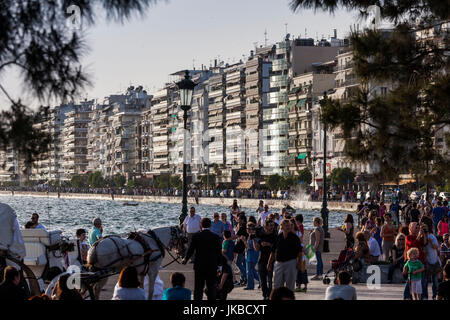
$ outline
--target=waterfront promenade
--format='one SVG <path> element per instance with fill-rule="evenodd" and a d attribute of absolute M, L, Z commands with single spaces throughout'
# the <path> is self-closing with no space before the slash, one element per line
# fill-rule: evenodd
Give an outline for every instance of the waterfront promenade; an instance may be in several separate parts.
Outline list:
<path fill-rule="evenodd" d="M 381 289 L 369 289 L 365 282 L 354 285 L 357 291 L 358 300 L 402 300 L 403 296 L 404 284 L 381 284 Z M 170 287 L 169 277 L 172 272 L 182 272 L 186 277 L 186 287 L 193 292 L 194 286 L 194 277 L 193 264 L 182 265 L 174 262 L 165 269 L 160 270 L 159 274 L 163 282 L 165 288 Z M 323 253 L 324 271 L 330 270 L 330 260 L 336 259 L 340 251 L 344 246 L 344 236 L 342 232 L 333 229 L 329 231 L 331 235 L 330 244 L 330 253 Z M 322 281 L 310 281 L 308 285 L 308 289 L 307 293 L 295 293 L 296 300 L 324 300 L 327 285 L 324 285 Z M 236 286 L 228 296 L 228 300 L 262 300 L 262 295 L 261 290 L 257 289 L 257 283 L 254 291 L 243 290 L 244 286 Z M 101 294 L 101 300 L 108 300 L 112 298 L 114 286 L 116 284 L 118 276 L 114 276 L 109 279 L 107 284 Z M 308 265 L 308 279 L 314 274 L 315 266 Z M 162 265 L 165 265 L 173 260 L 167 254 Z M 304 241 L 309 238 L 309 232 L 306 232 Z M 431 285 L 429 285 L 429 293 L 431 297 Z M 206 294 L 203 298 L 206 299 Z"/>
<path fill-rule="evenodd" d="M 280 208 L 289 205 L 295 209 L 316 210 L 320 210 L 322 205 L 322 201 L 302 201 L 295 199 L 284 200 L 276 199 L 262 199 L 269 207 Z M 114 201 L 124 201 L 166 203 L 178 204 L 182 201 L 180 196 L 155 196 L 133 195 L 128 195 L 114 194 Z M 198 197 L 198 204 L 194 197 L 188 197 L 188 204 L 197 205 L 210 205 L 231 206 L 234 197 Z M 107 194 L 83 193 L 60 193 L 60 198 L 65 199 L 78 199 L 101 200 L 112 200 L 111 195 Z M 331 211 L 342 211 L 355 213 L 358 203 L 352 202 L 328 201 L 328 209 Z M 47 193 L 45 192 L 37 192 L 15 191 L 13 195 L 17 196 L 58 198 L 58 193 L 54 192 Z M 238 198 L 238 202 L 241 207 L 257 209 L 260 199 Z M 0 191 L 0 195 L 12 195 L 11 191 Z"/>

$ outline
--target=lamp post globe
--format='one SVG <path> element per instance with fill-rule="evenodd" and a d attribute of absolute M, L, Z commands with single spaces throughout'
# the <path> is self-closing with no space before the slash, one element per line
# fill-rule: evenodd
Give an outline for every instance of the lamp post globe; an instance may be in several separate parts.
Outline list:
<path fill-rule="evenodd" d="M 193 94 L 196 85 L 191 79 L 189 75 L 189 71 L 186 69 L 184 79 L 177 83 L 179 89 L 180 97 L 180 107 L 183 111 L 184 128 L 183 151 L 183 178 L 182 207 L 182 211 L 179 217 L 179 221 L 180 225 L 182 224 L 187 215 L 187 170 L 186 147 L 187 143 L 186 139 L 187 121 L 187 112 L 190 110 L 192 102 Z"/>

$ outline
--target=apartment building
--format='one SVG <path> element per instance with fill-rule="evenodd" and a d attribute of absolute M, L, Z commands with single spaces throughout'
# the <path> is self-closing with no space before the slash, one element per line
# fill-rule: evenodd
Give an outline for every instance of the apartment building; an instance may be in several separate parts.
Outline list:
<path fill-rule="evenodd" d="M 76 105 L 72 104 L 72 110 L 66 113 L 65 119 L 61 121 L 61 129 L 60 148 L 62 152 L 62 157 L 59 157 L 61 167 L 60 174 L 61 180 L 70 180 L 73 175 L 78 174 L 83 174 L 87 172 L 88 163 L 87 156 L 87 141 L 88 125 L 91 120 L 90 115 L 95 100 L 88 101 L 86 100 Z"/>
<path fill-rule="evenodd" d="M 142 171 L 142 142 L 141 111 L 149 107 L 151 96 L 140 86 L 136 88 L 131 85 L 124 94 L 118 95 L 112 95 L 106 98 L 104 102 L 101 106 L 92 107 L 92 120 L 89 126 L 88 144 L 89 156 L 89 171 L 101 171 L 104 177 L 111 177 L 119 173 L 125 175 L 127 180 L 141 175 Z"/>
<path fill-rule="evenodd" d="M 291 40 L 288 34 L 284 41 L 276 43 L 275 48 L 275 57 L 273 58 L 270 82 L 269 105 L 263 112 L 263 133 L 264 145 L 262 149 L 264 166 L 262 169 L 262 175 L 276 174 L 285 175 L 299 168 L 300 162 L 294 159 L 292 155 L 289 160 L 289 110 L 288 105 L 290 101 L 291 86 L 294 86 L 293 79 L 297 76 L 313 72 L 320 65 L 326 62 L 334 59 L 340 47 L 322 42 L 317 46 L 312 38 L 306 39 L 298 38 Z M 289 161 L 295 165 L 289 170 Z M 342 43 L 336 39 L 335 44 Z M 296 95 L 291 95 L 293 101 Z M 291 152 L 297 152 L 295 147 Z M 307 100 L 303 100 L 299 103 L 303 103 Z M 303 157 L 305 152 L 301 152 Z"/>
<path fill-rule="evenodd" d="M 246 168 L 245 140 L 246 118 L 245 109 L 246 105 L 245 92 L 245 65 L 241 62 L 233 65 L 226 67 L 224 71 L 225 77 L 225 97 L 224 101 L 225 105 L 225 144 L 226 146 L 224 155 L 226 164 L 225 174 L 227 178 L 226 182 L 232 182 L 233 172 Z"/>
<path fill-rule="evenodd" d="M 211 76 L 213 76 L 213 70 L 208 70 L 202 66 L 202 72 L 193 76 L 193 81 L 197 83 L 194 92 L 192 106 L 190 113 L 190 118 L 191 122 L 190 126 L 191 130 L 190 132 L 191 140 L 191 160 L 189 163 L 193 182 L 199 181 L 199 176 L 207 173 L 208 165 L 207 158 L 209 154 L 205 150 L 207 142 L 205 136 L 207 135 L 208 123 L 208 117 L 209 99 L 207 87 L 207 82 Z"/>
<path fill-rule="evenodd" d="M 7 150 L 0 150 L 0 183 L 10 182 L 14 182 L 19 183 L 21 174 L 19 164 L 18 155 L 12 147 L 7 147 Z"/>
<path fill-rule="evenodd" d="M 218 68 L 214 74 L 205 83 L 208 93 L 208 132 L 205 136 L 206 142 L 205 152 L 207 153 L 207 160 L 210 166 L 215 164 L 225 169 L 225 162 L 226 158 L 224 153 L 225 149 L 225 126 L 226 112 L 224 99 L 226 90 L 225 75 L 222 68 Z M 221 182 L 222 177 L 218 177 L 217 181 Z"/>
<path fill-rule="evenodd" d="M 152 128 L 151 134 L 152 152 L 149 164 L 151 174 L 158 175 L 164 173 L 168 173 L 169 167 L 169 147 L 168 149 L 169 138 L 168 134 L 171 129 L 169 125 L 169 112 L 168 105 L 170 103 L 170 97 L 168 88 L 163 88 L 154 94 L 151 104 L 150 113 L 150 121 Z"/>
<path fill-rule="evenodd" d="M 288 115 L 289 113 L 289 149 L 288 153 L 289 157 L 289 175 L 295 175 L 299 171 L 305 168 L 313 169 L 313 158 L 318 156 L 313 149 L 313 135 L 317 133 L 313 128 L 313 114 L 311 110 L 314 103 L 318 101 L 318 97 L 323 95 L 323 92 L 331 89 L 334 84 L 334 79 L 333 68 L 336 62 L 330 61 L 331 62 L 320 63 L 313 65 L 313 71 L 293 77 L 292 86 L 289 92 Z M 319 115 L 315 114 L 317 120 Z"/>
<path fill-rule="evenodd" d="M 153 126 L 151 122 L 151 106 L 146 107 L 142 110 L 141 117 L 141 121 L 140 125 L 141 129 L 141 133 L 140 137 L 141 141 L 141 146 L 140 151 L 141 149 L 140 166 L 140 174 L 144 177 L 151 177 L 151 160 L 153 157 L 153 152 L 151 135 L 153 131 Z"/>
<path fill-rule="evenodd" d="M 247 168 L 250 168 L 252 172 L 260 169 L 261 161 L 259 154 L 260 143 L 259 142 L 259 133 L 262 128 L 262 123 L 263 109 L 268 107 L 268 95 L 270 88 L 270 71 L 272 64 L 270 61 L 265 60 L 264 54 L 255 55 L 252 49 L 249 59 L 245 65 L 245 87 L 246 105 L 245 109 L 246 121 L 245 151 Z M 272 48 L 262 52 L 271 52 Z"/>

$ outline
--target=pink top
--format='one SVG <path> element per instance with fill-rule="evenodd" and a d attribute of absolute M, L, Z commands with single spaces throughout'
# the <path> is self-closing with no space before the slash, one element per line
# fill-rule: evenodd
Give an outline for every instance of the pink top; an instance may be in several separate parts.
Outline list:
<path fill-rule="evenodd" d="M 441 223 L 440 230 L 438 230 L 438 234 L 441 236 L 442 236 L 447 233 L 448 233 L 448 222 L 445 222 L 441 221 Z"/>

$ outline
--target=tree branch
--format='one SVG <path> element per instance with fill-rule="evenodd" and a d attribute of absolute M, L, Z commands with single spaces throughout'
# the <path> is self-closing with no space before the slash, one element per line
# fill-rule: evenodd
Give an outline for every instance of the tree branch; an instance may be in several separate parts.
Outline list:
<path fill-rule="evenodd" d="M 0 88 L 6 96 L 11 102 L 13 105 L 17 104 L 10 96 L 8 93 L 0 83 Z"/>

